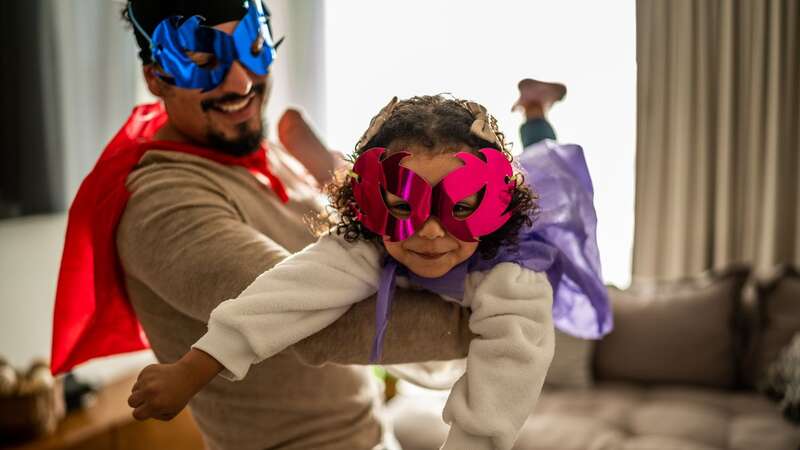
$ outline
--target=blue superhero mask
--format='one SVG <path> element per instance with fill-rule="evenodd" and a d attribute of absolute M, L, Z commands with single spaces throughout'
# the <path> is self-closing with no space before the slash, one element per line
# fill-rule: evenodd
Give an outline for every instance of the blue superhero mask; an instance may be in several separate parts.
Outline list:
<path fill-rule="evenodd" d="M 168 17 L 157 25 L 151 37 L 139 25 L 135 19 L 129 2 L 128 9 L 129 17 L 140 33 L 149 39 L 152 58 L 164 73 L 159 75 L 165 81 L 178 87 L 206 91 L 212 90 L 221 84 L 235 60 L 257 75 L 266 75 L 275 57 L 275 49 L 268 26 L 269 14 L 262 7 L 260 0 L 248 0 L 248 10 L 231 35 L 211 27 L 203 25 L 204 19 L 200 16 L 193 16 L 185 20 L 179 16 Z"/>

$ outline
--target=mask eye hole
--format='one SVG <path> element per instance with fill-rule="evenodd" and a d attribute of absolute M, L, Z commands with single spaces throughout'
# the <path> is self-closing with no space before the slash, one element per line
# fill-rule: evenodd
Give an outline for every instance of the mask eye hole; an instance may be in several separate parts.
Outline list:
<path fill-rule="evenodd" d="M 262 51 L 264 47 L 265 41 L 265 40 L 263 36 L 258 36 L 251 46 L 251 53 L 255 56 L 259 55 Z"/>
<path fill-rule="evenodd" d="M 411 214 L 411 205 L 400 197 L 388 192 L 381 188 L 383 201 L 392 216 L 398 219 L 408 219 Z"/>
<path fill-rule="evenodd" d="M 219 65 L 219 61 L 213 53 L 203 52 L 198 52 L 186 51 L 185 53 L 187 57 L 193 61 L 198 67 L 205 69 L 212 69 Z"/>
<path fill-rule="evenodd" d="M 485 193 L 485 187 L 480 190 L 480 191 L 465 198 L 455 204 L 452 209 L 452 216 L 458 220 L 465 220 L 471 216 L 478 208 Z"/>
<path fill-rule="evenodd" d="M 475 211 L 476 207 L 467 203 L 467 202 L 462 201 L 453 206 L 453 215 L 456 219 L 463 220 L 467 218 Z"/>

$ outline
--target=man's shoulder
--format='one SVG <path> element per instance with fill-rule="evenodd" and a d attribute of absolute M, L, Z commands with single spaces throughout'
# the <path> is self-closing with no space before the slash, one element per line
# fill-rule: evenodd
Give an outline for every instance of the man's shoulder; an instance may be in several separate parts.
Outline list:
<path fill-rule="evenodd" d="M 153 149 L 146 152 L 135 167 L 127 177 L 126 184 L 130 192 L 136 193 L 150 187 L 156 187 L 160 189 L 179 186 L 190 186 L 215 191 L 225 191 L 224 185 L 232 181 L 241 182 L 248 179 L 249 173 L 243 168 L 236 166 L 227 166 L 200 156 L 174 151 Z"/>
<path fill-rule="evenodd" d="M 158 173 L 163 175 L 171 173 L 180 174 L 184 174 L 210 172 L 213 173 L 231 169 L 231 167 L 221 164 L 204 157 L 182 152 L 169 150 L 162 150 L 156 148 L 146 151 L 130 175 L 144 173 Z"/>
<path fill-rule="evenodd" d="M 227 165 L 196 155 L 176 151 L 153 149 L 146 152 L 128 177 L 127 183 L 130 188 L 137 188 L 142 179 L 153 180 L 183 180 L 189 182 L 194 182 L 200 180 L 216 184 L 220 187 L 229 182 L 248 184 L 252 182 L 250 173 L 245 168 L 234 165 Z M 315 197 L 318 193 L 314 180 L 301 164 L 295 159 L 278 143 L 268 142 L 268 162 L 271 170 L 283 183 L 285 187 L 296 194 L 294 197 Z"/>

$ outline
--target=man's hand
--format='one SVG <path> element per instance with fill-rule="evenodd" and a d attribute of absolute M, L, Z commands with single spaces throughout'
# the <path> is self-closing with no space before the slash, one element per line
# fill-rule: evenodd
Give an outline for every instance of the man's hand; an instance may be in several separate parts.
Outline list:
<path fill-rule="evenodd" d="M 279 140 L 286 150 L 300 162 L 318 182 L 321 187 L 331 181 L 334 171 L 345 164 L 343 157 L 338 153 L 329 151 L 317 136 L 311 127 L 305 120 L 299 111 L 289 108 L 279 119 L 277 128 Z"/>
<path fill-rule="evenodd" d="M 138 420 L 144 420 L 150 418 L 167 421 L 175 417 L 188 403 L 190 399 L 206 385 L 223 369 L 222 365 L 209 355 L 194 348 L 174 364 L 155 364 L 145 367 L 139 375 L 128 400 L 129 407 L 134 408 L 133 417 Z"/>

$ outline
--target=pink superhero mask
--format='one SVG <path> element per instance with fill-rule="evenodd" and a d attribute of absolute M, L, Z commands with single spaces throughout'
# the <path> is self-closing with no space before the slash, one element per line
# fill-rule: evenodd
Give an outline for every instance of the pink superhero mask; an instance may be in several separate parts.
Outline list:
<path fill-rule="evenodd" d="M 414 234 L 432 215 L 437 218 L 445 230 L 460 240 L 472 242 L 495 231 L 508 221 L 511 215 L 507 210 L 510 204 L 515 183 L 511 165 L 502 152 L 492 148 L 484 148 L 478 151 L 485 159 L 469 152 L 461 152 L 454 155 L 463 161 L 464 165 L 452 171 L 433 187 L 425 179 L 399 163 L 411 153 L 399 152 L 381 160 L 387 149 L 379 147 L 366 150 L 355 162 L 353 172 L 357 175 L 351 181 L 358 210 L 358 218 L 367 229 L 382 236 L 389 236 L 391 241 L 402 241 Z M 399 218 L 391 214 L 384 199 L 384 192 L 389 192 L 405 200 L 411 209 L 408 218 Z M 479 192 L 479 205 L 465 218 L 457 218 L 453 213 L 454 206 L 466 198 Z"/>

